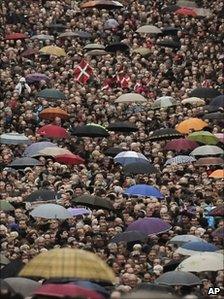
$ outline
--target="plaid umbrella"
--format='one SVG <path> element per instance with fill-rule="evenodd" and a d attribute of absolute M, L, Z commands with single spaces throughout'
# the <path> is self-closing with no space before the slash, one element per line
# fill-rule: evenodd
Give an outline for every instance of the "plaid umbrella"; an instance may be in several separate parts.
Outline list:
<path fill-rule="evenodd" d="M 48 99 L 65 100 L 66 98 L 66 97 L 63 92 L 59 91 L 60 90 L 45 88 L 47 89 L 44 89 L 37 94 L 37 97 Z"/>
<path fill-rule="evenodd" d="M 0 200 L 0 210 L 3 211 L 13 211 L 14 209 L 13 205 L 9 202 L 5 200 Z"/>
<path fill-rule="evenodd" d="M 147 234 L 141 233 L 143 232 L 135 231 L 125 231 L 127 232 L 123 232 L 117 235 L 113 238 L 112 238 L 110 242 L 115 243 L 123 242 L 125 243 L 139 241 L 145 241 L 147 238 Z"/>
<path fill-rule="evenodd" d="M 190 155 L 197 156 L 205 156 L 222 155 L 224 153 L 222 149 L 220 147 L 212 145 L 203 145 L 205 146 L 201 146 L 193 150 L 190 154 Z"/>
<path fill-rule="evenodd" d="M 223 217 L 224 215 L 224 205 L 220 205 L 211 210 L 208 214 L 209 216 L 218 217 Z"/>
<path fill-rule="evenodd" d="M 37 130 L 37 134 L 50 138 L 55 138 L 64 139 L 68 138 L 68 132 L 63 128 L 59 126 L 50 124 L 42 127 Z"/>
<path fill-rule="evenodd" d="M 188 135 L 187 139 L 198 142 L 205 144 L 212 145 L 216 145 L 219 141 L 219 140 L 216 136 L 211 133 L 207 131 L 197 131 L 199 132 L 194 132 Z"/>
<path fill-rule="evenodd" d="M 182 137 L 182 134 L 174 129 L 168 128 L 164 128 L 166 129 L 160 129 L 153 131 L 149 138 L 150 141 L 154 141 L 167 140 L 176 138 L 181 137 Z"/>
<path fill-rule="evenodd" d="M 38 206 L 35 208 L 33 210 L 30 214 L 31 216 L 35 218 L 54 219 L 65 219 L 72 218 L 72 214 L 62 206 L 54 204 L 50 204 L 46 203 Z"/>
<path fill-rule="evenodd" d="M 4 133 L 6 134 L 1 134 L 0 139 L 0 143 L 5 144 L 13 145 L 26 144 L 30 143 L 30 142 L 29 138 L 22 134 L 16 133 Z"/>
<path fill-rule="evenodd" d="M 224 165 L 224 160 L 222 158 L 218 157 L 203 157 L 205 158 L 200 158 L 196 161 L 195 166 L 204 166 L 219 165 Z"/>
<path fill-rule="evenodd" d="M 150 217 L 146 217 L 141 219 L 140 219 L 133 222 L 128 226 L 127 231 L 131 231 L 135 230 L 146 234 L 149 235 L 154 235 L 166 232 L 171 229 L 171 225 L 162 220 L 163 219 Z"/>
<path fill-rule="evenodd" d="M 43 166 L 43 164 L 39 161 L 36 159 L 28 157 L 25 157 L 21 158 L 17 158 L 8 165 L 9 167 L 14 168 L 22 168 L 38 166 Z"/>
<path fill-rule="evenodd" d="M 161 97 L 157 99 L 156 100 L 152 105 L 152 108 L 155 109 L 167 108 L 172 107 L 177 105 L 177 103 L 173 97 L 168 96 L 164 96 L 162 97 Z"/>
<path fill-rule="evenodd" d="M 220 179 L 224 179 L 224 170 L 223 169 L 219 169 L 214 171 L 208 176 L 211 178 Z"/>
<path fill-rule="evenodd" d="M 48 119 L 52 120 L 53 118 L 53 120 L 57 117 L 61 118 L 62 119 L 67 119 L 69 116 L 67 112 L 58 107 L 55 108 L 51 107 L 52 108 L 47 108 L 41 111 L 40 113 L 40 117 L 44 119 Z"/>
<path fill-rule="evenodd" d="M 23 154 L 23 156 L 29 156 L 31 157 L 36 155 L 34 154 L 36 154 L 41 150 L 47 147 L 49 148 L 52 147 L 57 147 L 57 145 L 53 143 L 49 142 L 37 142 L 32 144 L 26 148 Z"/>
<path fill-rule="evenodd" d="M 189 96 L 191 97 L 206 98 L 213 98 L 217 96 L 221 95 L 220 92 L 215 89 L 210 88 L 206 88 L 202 87 L 203 88 L 197 88 L 191 91 Z"/>
<path fill-rule="evenodd" d="M 164 273 L 162 275 L 155 280 L 155 284 L 167 285 L 174 286 L 189 286 L 198 285 L 202 283 L 200 279 L 195 275 L 191 273 L 185 272 L 172 271 Z"/>
<path fill-rule="evenodd" d="M 160 29 L 157 27 L 153 25 L 146 25 L 139 27 L 136 31 L 136 32 L 141 33 L 146 33 L 157 34 L 162 33 L 161 29 Z"/>
<path fill-rule="evenodd" d="M 84 195 L 73 198 L 72 200 L 74 204 L 78 204 L 92 208 L 98 208 L 108 210 L 114 210 L 112 202 L 108 199 L 107 198 L 103 198 L 98 196 L 88 195 Z"/>
<path fill-rule="evenodd" d="M 178 155 L 178 156 L 171 158 L 166 161 L 165 165 L 180 164 L 189 164 L 196 161 L 197 160 L 193 157 L 185 155 Z"/>
<path fill-rule="evenodd" d="M 147 101 L 142 95 L 135 93 L 127 93 L 125 94 L 124 94 L 118 97 L 115 101 L 115 103 L 121 103 L 138 102 L 147 102 Z"/>
<path fill-rule="evenodd" d="M 165 147 L 166 150 L 169 150 L 177 152 L 186 151 L 195 149 L 198 145 L 196 142 L 190 140 L 184 139 L 186 138 L 182 138 L 178 139 L 174 139 L 168 142 Z"/>
<path fill-rule="evenodd" d="M 197 118 L 188 118 L 177 125 L 176 128 L 177 131 L 183 134 L 187 134 L 193 131 L 200 131 L 204 128 L 208 126 L 208 124 L 202 120 Z"/>
<path fill-rule="evenodd" d="M 96 281 L 103 281 L 114 282 L 115 276 L 113 272 L 107 265 L 104 261 L 100 259 L 97 255 L 90 252 L 78 249 L 64 248 L 56 248 L 40 254 L 35 257 L 29 262 L 25 266 L 19 274 L 19 276 L 32 277 L 41 277 L 46 279 L 55 278 L 66 278 L 64 279 L 75 278 L 84 279 Z"/>

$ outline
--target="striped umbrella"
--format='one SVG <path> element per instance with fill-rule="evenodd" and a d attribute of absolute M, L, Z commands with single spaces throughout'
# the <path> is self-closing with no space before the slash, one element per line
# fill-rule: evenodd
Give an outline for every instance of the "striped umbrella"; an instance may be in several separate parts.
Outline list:
<path fill-rule="evenodd" d="M 178 156 L 171 158 L 166 161 L 165 165 L 180 164 L 188 164 L 192 163 L 196 161 L 197 160 L 193 157 L 185 155 L 178 155 Z"/>
<path fill-rule="evenodd" d="M 123 151 L 114 157 L 114 161 L 123 165 L 125 165 L 137 162 L 148 162 L 148 160 L 143 154 L 135 152 L 136 151 Z"/>

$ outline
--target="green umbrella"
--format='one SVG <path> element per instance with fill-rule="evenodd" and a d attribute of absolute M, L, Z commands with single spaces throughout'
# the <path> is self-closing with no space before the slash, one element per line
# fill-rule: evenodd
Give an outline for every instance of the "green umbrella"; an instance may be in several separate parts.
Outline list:
<path fill-rule="evenodd" d="M 63 100 L 67 99 L 66 98 L 65 94 L 62 92 L 56 89 L 51 89 L 51 88 L 49 89 L 48 88 L 41 90 L 37 95 L 37 97 L 48 99 Z"/>
<path fill-rule="evenodd" d="M 5 211 L 13 211 L 14 209 L 13 205 L 9 203 L 9 202 L 5 200 L 1 200 L 0 203 L 0 210 Z"/>
<path fill-rule="evenodd" d="M 207 131 L 198 131 L 190 134 L 188 134 L 190 135 L 186 138 L 192 141 L 200 142 L 201 143 L 211 145 L 216 145 L 219 141 L 219 140 L 216 136 L 211 133 Z"/>

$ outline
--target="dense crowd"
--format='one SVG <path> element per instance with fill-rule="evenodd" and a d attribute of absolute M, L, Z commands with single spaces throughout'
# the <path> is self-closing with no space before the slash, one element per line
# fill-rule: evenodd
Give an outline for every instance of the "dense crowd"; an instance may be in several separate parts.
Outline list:
<path fill-rule="evenodd" d="M 114 10 L 80 9 L 79 1 L 5 1 L 1 2 L 0 27 L 0 134 L 13 132 L 24 133 L 32 143 L 47 140 L 37 133 L 38 128 L 53 121 L 40 118 L 40 112 L 47 107 L 59 107 L 69 114 L 69 119 L 54 118 L 53 124 L 61 126 L 71 132 L 68 139 L 52 140 L 59 146 L 67 149 L 83 158 L 86 162 L 75 166 L 60 164 L 51 157 L 37 157 L 44 165 L 17 170 L 7 167 L 15 158 L 22 156 L 27 145 L 16 145 L 0 144 L 0 199 L 10 201 L 15 207 L 14 211 L 0 211 L 1 253 L 11 261 L 19 259 L 25 264 L 39 253 L 58 247 L 80 248 L 95 252 L 111 266 L 118 280 L 111 290 L 111 299 L 118 299 L 142 282 L 153 282 L 163 273 L 164 267 L 171 261 L 181 261 L 184 257 L 176 252 L 177 246 L 168 242 L 174 235 L 187 234 L 194 235 L 222 249 L 223 239 L 212 234 L 215 229 L 224 226 L 223 220 L 206 218 L 206 210 L 223 203 L 223 180 L 208 178 L 215 166 L 197 166 L 193 163 L 177 165 L 165 165 L 166 160 L 175 156 L 176 152 L 165 149 L 166 140 L 151 142 L 149 136 L 154 130 L 162 128 L 173 128 L 182 121 L 191 117 L 203 117 L 204 106 L 184 105 L 180 102 L 189 97 L 189 92 L 198 87 L 214 88 L 223 94 L 223 40 L 224 34 L 223 11 L 223 1 L 195 1 L 198 6 L 211 10 L 211 16 L 197 17 L 177 15 L 172 11 L 175 1 L 164 1 L 122 0 L 123 8 Z M 28 215 L 31 208 L 26 202 L 26 197 L 37 189 L 52 189 L 60 195 L 55 202 L 67 208 L 74 207 L 73 199 L 86 193 L 110 199 L 115 210 L 93 209 L 90 215 L 74 217 L 65 221 L 34 219 Z M 172 229 L 162 234 L 150 236 L 146 242 L 135 242 L 135 244 L 113 243 L 109 241 L 134 221 L 146 217 L 158 217 L 172 225 Z M 122 165 L 115 163 L 112 157 L 104 154 L 110 147 L 142 153 L 157 169 L 159 173 L 147 174 L 125 175 Z M 138 131 L 131 133 L 111 132 L 107 138 L 79 138 L 71 133 L 75 127 L 90 123 L 106 126 L 116 121 L 127 121 L 138 126 Z M 203 282 L 200 287 L 176 288 L 176 294 L 182 295 L 191 294 L 205 298 L 209 287 L 223 287 L 223 271 L 218 271 L 215 276 L 208 272 L 199 274 Z M 125 189 L 136 184 L 147 184 L 157 187 L 164 196 L 163 200 L 150 197 L 128 197 L 123 194 Z M 119 51 L 96 56 L 86 55 L 85 46 L 90 43 L 106 45 L 119 42 L 126 43 L 131 51 Z M 75 80 L 74 68 L 83 59 L 91 65 L 93 73 L 87 84 L 81 84 Z M 179 30 L 167 36 L 159 34 L 140 34 L 135 31 L 144 24 L 151 24 L 161 28 L 175 27 Z M 54 101 L 37 97 L 37 93 L 46 88 L 54 88 L 63 92 L 68 99 Z M 114 103 L 119 96 L 130 92 L 139 93 L 147 99 L 147 103 Z M 153 102 L 161 96 L 172 96 L 178 104 L 167 109 L 152 109 Z M 55 45 L 64 49 L 67 57 L 59 57 L 39 54 L 38 50 L 47 45 Z M 209 120 L 207 130 L 213 133 L 223 133 L 223 120 Z M 90 38 L 75 37 L 58 38 L 62 32 L 80 30 L 90 33 Z M 49 79 L 31 83 L 23 81 L 31 73 L 44 73 Z M 165 38 L 181 43 L 179 48 L 161 47 L 157 43 Z M 5 36 L 15 32 L 25 33 L 29 39 L 6 40 Z M 35 35 L 51 35 L 53 39 L 31 39 Z M 126 85 L 114 79 L 121 75 L 128 80 Z M 140 47 L 147 48 L 147 56 L 138 53 Z M 117 24 L 111 27 L 105 26 L 112 18 Z M 58 27 L 50 24 L 61 24 Z M 182 152 L 187 155 L 191 151 Z M 208 105 L 209 99 L 204 99 Z"/>

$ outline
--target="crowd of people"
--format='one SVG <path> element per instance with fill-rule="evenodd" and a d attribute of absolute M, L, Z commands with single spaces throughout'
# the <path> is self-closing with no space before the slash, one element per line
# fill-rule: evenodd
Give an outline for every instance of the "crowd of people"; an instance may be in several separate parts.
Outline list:
<path fill-rule="evenodd" d="M 117 282 L 110 289 L 111 299 L 118 299 L 144 282 L 153 283 L 164 271 L 164 267 L 171 261 L 181 261 L 184 257 L 176 252 L 177 246 L 168 242 L 174 235 L 191 234 L 217 246 L 221 251 L 224 239 L 213 235 L 213 231 L 224 226 L 223 220 L 206 218 L 206 211 L 223 203 L 223 180 L 214 180 L 208 176 L 217 166 L 197 166 L 193 163 L 165 165 L 166 160 L 176 155 L 175 150 L 165 150 L 166 140 L 150 141 L 150 134 L 157 129 L 174 128 L 183 120 L 193 117 L 202 117 L 205 112 L 204 106 L 182 104 L 193 89 L 200 87 L 213 88 L 223 94 L 223 40 L 224 34 L 223 11 L 223 0 L 210 1 L 204 0 L 195 1 L 198 6 L 210 10 L 210 15 L 201 17 L 186 16 L 175 14 L 173 9 L 177 1 L 166 1 L 122 0 L 123 8 L 109 10 L 105 9 L 80 9 L 80 1 L 14 1 L 1 2 L 0 27 L 0 134 L 15 132 L 26 135 L 32 143 L 43 141 L 51 141 L 84 159 L 84 163 L 72 166 L 55 162 L 54 158 L 44 156 L 36 157 L 44 166 L 27 167 L 19 170 L 7 167 L 15 158 L 22 157 L 27 145 L 0 144 L 0 199 L 9 201 L 15 207 L 14 211 L 0 211 L 1 252 L 9 261 L 20 260 L 26 264 L 39 253 L 58 247 L 79 248 L 95 252 L 113 268 Z M 111 199 L 114 211 L 92 208 L 89 215 L 70 218 L 66 221 L 35 219 L 29 216 L 31 208 L 26 201 L 27 196 L 39 189 L 51 189 L 60 195 L 54 202 L 67 208 L 75 206 L 73 199 L 85 193 Z M 113 237 L 122 232 L 134 221 L 145 217 L 159 217 L 173 227 L 167 232 L 151 236 L 144 242 L 130 244 L 110 242 Z M 124 173 L 123 167 L 105 153 L 110 147 L 142 153 L 157 169 L 157 173 L 129 175 Z M 77 137 L 72 134 L 75 127 L 91 123 L 106 127 L 115 121 L 127 121 L 137 126 L 138 130 L 132 133 L 112 132 L 106 138 Z M 223 287 L 223 272 L 219 271 L 215 274 L 201 272 L 202 286 L 174 289 L 177 295 L 191 295 L 195 298 L 206 298 L 209 287 Z M 147 184 L 158 188 L 163 195 L 163 199 L 148 197 L 132 197 L 124 195 L 125 189 L 136 184 Z M 49 140 L 37 133 L 38 128 L 49 123 L 64 127 L 69 133 L 69 138 Z M 130 50 L 110 52 L 95 56 L 88 55 L 85 45 L 92 43 L 105 46 L 123 42 Z M 82 84 L 75 79 L 75 67 L 84 59 L 94 71 L 88 81 Z M 69 114 L 68 120 L 57 117 L 52 121 L 40 117 L 41 110 L 49 107 L 59 107 Z M 146 23 L 162 28 L 178 28 L 170 34 L 140 34 L 135 31 Z M 134 92 L 140 94 L 148 100 L 143 103 L 116 103 L 115 101 L 121 94 Z M 54 88 L 64 93 L 67 100 L 54 100 L 37 97 L 38 92 L 46 88 Z M 178 104 L 170 108 L 152 109 L 153 101 L 162 96 L 172 96 Z M 38 52 L 43 46 L 55 45 L 64 49 L 67 56 L 44 55 Z M 209 120 L 207 130 L 212 133 L 223 133 L 223 120 Z M 49 79 L 29 83 L 24 78 L 33 73 L 45 74 Z M 165 39 L 173 40 L 181 44 L 178 48 L 163 47 L 157 43 Z M 79 30 L 88 34 L 84 36 L 58 37 L 63 32 Z M 24 33 L 27 38 L 9 40 L 4 37 L 13 33 Z M 147 55 L 138 52 L 139 47 L 147 49 Z M 42 39 L 31 37 L 39 35 L 50 36 Z M 205 105 L 210 102 L 205 97 Z M 190 150 L 182 153 L 189 154 Z"/>

